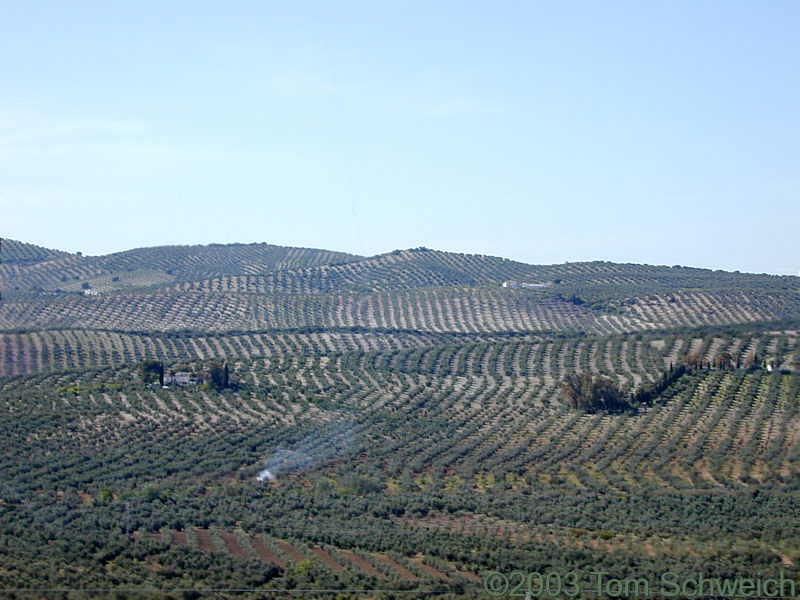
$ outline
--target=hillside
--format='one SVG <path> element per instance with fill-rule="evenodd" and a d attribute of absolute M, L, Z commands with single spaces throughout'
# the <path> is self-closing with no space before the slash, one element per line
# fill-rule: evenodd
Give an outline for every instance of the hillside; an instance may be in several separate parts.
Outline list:
<path fill-rule="evenodd" d="M 0 587 L 5 589 L 112 588 L 237 588 L 239 597 L 264 597 L 286 589 L 372 590 L 370 597 L 436 598 L 486 597 L 482 579 L 494 571 L 580 572 L 584 578 L 594 569 L 655 582 L 664 571 L 724 577 L 800 572 L 800 278 L 600 262 L 540 266 L 485 256 L 416 249 L 370 257 L 262 244 L 145 248 L 102 257 L 84 257 L 3 239 L 0 273 L 0 445 Z M 579 372 L 607 377 L 627 400 L 625 409 L 580 411 L 565 404 L 561 384 Z M 196 386 L 146 379 L 145 361 L 201 379 Z M 225 363 L 230 385 L 213 385 L 208 373 Z"/>
<path fill-rule="evenodd" d="M 83 283 L 104 292 L 122 289 L 130 291 L 178 281 L 193 281 L 229 275 L 257 276 L 277 271 L 324 265 L 334 265 L 360 259 L 355 256 L 344 253 L 302 248 L 283 247 L 265 244 L 217 244 L 189 246 L 167 246 L 137 249 L 101 256 L 84 256 L 42 248 L 12 240 L 3 240 L 0 270 L 0 292 L 82 292 Z"/>
<path fill-rule="evenodd" d="M 166 247 L 134 250 L 103 257 L 86 257 L 40 252 L 41 260 L 31 264 L 2 264 L 0 283 L 6 299 L 0 307 L 0 330 L 47 329 L 92 329 L 137 332 L 189 331 L 208 332 L 352 328 L 472 333 L 581 332 L 611 334 L 681 327 L 732 324 L 792 318 L 800 314 L 799 278 L 718 272 L 698 269 L 603 263 L 571 263 L 549 266 L 534 266 L 488 256 L 455 254 L 422 249 L 399 251 L 368 258 L 318 250 L 235 244 L 223 246 Z M 538 287 L 501 287 L 507 280 Z"/>

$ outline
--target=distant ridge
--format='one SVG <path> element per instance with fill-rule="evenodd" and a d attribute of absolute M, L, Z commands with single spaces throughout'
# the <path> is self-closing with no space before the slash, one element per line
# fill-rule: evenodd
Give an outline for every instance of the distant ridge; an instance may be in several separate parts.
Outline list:
<path fill-rule="evenodd" d="M 3 243 L 12 259 L 0 265 L 0 330 L 61 329 L 218 333 L 237 331 L 336 331 L 353 329 L 431 333 L 490 334 L 561 332 L 608 335 L 666 329 L 761 322 L 800 317 L 800 277 L 746 274 L 693 268 L 595 262 L 531 265 L 498 257 L 456 253 L 420 248 L 393 251 L 368 258 L 320 249 L 283 247 L 262 243 L 140 248 L 98 257 L 86 257 L 8 240 Z"/>
<path fill-rule="evenodd" d="M 351 262 L 363 258 L 351 254 L 325 250 L 276 246 L 264 243 L 145 247 L 99 256 L 85 256 L 44 248 L 4 238 L 0 266 L 0 288 L 4 291 L 79 291 L 84 283 L 94 286 L 108 281 L 104 287 L 112 289 L 150 286 L 175 281 L 188 281 L 230 274 L 257 275 L 285 269 Z M 121 283 L 117 286 L 110 285 L 116 276 Z"/>
<path fill-rule="evenodd" d="M 20 265 L 29 265 L 61 257 L 70 255 L 70 253 L 63 251 L 51 249 L 11 239 L 3 238 L 0 241 L 0 260 L 3 264 Z"/>
<path fill-rule="evenodd" d="M 4 291 L 77 291 L 84 283 L 109 289 L 177 285 L 180 290 L 215 291 L 238 291 L 256 293 L 330 293 L 347 290 L 356 291 L 396 290 L 423 287 L 498 285 L 508 280 L 537 284 L 554 283 L 605 288 L 604 293 L 624 285 L 650 286 L 650 290 L 734 289 L 755 284 L 778 289 L 796 288 L 798 277 L 740 273 L 679 266 L 670 267 L 600 261 L 567 263 L 552 265 L 534 265 L 489 255 L 457 253 L 420 248 L 393 251 L 369 257 L 328 250 L 278 246 L 265 243 L 157 246 L 138 248 L 100 256 L 82 256 L 5 238 L 3 244 L 0 288 Z M 114 278 L 127 279 L 123 286 L 109 285 Z"/>

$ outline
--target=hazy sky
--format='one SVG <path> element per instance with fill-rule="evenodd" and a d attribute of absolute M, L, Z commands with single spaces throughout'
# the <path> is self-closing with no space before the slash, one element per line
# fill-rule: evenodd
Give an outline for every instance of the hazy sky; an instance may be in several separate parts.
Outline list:
<path fill-rule="evenodd" d="M 596 259 L 798 274 L 800 257 L 800 2 L 649 2 L 281 2 L 45 2 L 0 0 L 0 235 L 91 255 L 150 245 L 250 241 L 334 249 L 368 255 L 422 245 L 438 249 L 498 255 L 538 264 Z"/>

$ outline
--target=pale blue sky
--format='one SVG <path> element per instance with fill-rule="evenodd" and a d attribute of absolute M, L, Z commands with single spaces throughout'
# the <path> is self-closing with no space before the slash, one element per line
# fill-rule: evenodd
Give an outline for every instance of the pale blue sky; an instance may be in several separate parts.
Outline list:
<path fill-rule="evenodd" d="M 149 245 L 249 241 L 333 249 L 368 255 L 414 246 L 497 255 L 537 264 L 594 259 L 798 274 L 800 255 L 800 2 L 283 2 L 0 2 L 0 235 L 94 255 Z"/>

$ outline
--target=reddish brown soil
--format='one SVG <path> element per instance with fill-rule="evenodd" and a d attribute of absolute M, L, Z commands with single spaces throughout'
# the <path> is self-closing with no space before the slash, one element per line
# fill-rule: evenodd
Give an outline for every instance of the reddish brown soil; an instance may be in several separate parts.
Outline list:
<path fill-rule="evenodd" d="M 402 579 L 409 581 L 417 581 L 420 579 L 410 571 L 387 556 L 376 554 L 373 556 L 378 560 L 395 570 Z"/>
<path fill-rule="evenodd" d="M 475 583 L 480 583 L 482 582 L 481 578 L 477 575 L 471 572 L 463 571 L 457 571 L 457 574 L 462 576 L 471 581 Z"/>
<path fill-rule="evenodd" d="M 416 564 L 424 571 L 429 575 L 436 578 L 442 579 L 449 582 L 450 578 L 446 575 L 433 567 L 418 561 Z"/>
<path fill-rule="evenodd" d="M 303 561 L 307 559 L 301 552 L 294 547 L 288 543 L 276 540 L 275 541 L 282 551 L 286 553 L 293 561 L 298 562 Z"/>
<path fill-rule="evenodd" d="M 311 549 L 313 553 L 317 555 L 329 568 L 335 571 L 340 571 L 344 569 L 331 555 L 322 548 L 315 547 Z"/>
<path fill-rule="evenodd" d="M 276 554 L 267 548 L 263 540 L 260 536 L 251 536 L 250 539 L 252 545 L 259 557 L 266 562 L 272 563 L 277 565 L 283 569 L 285 569 L 285 565 Z"/>
<path fill-rule="evenodd" d="M 210 532 L 205 529 L 196 529 L 196 532 L 200 549 L 208 551 L 215 552 L 216 548 L 213 543 L 210 536 Z"/>
<path fill-rule="evenodd" d="M 162 566 L 162 565 L 155 560 L 153 559 L 146 561 L 145 563 L 145 568 L 153 572 L 157 572 L 161 570 Z"/>
<path fill-rule="evenodd" d="M 364 559 L 353 552 L 345 550 L 340 550 L 340 553 L 346 557 L 356 565 L 362 569 L 366 574 L 381 578 L 385 578 L 385 575 L 378 570 Z"/>
<path fill-rule="evenodd" d="M 169 531 L 172 546 L 188 546 L 188 540 L 185 531 Z"/>
<path fill-rule="evenodd" d="M 162 538 L 162 533 L 158 532 L 160 533 L 146 533 L 145 532 L 144 537 L 157 540 L 162 542 L 163 536 Z"/>
<path fill-rule="evenodd" d="M 217 530 L 222 538 L 228 552 L 233 555 L 245 558 L 249 558 L 248 554 L 241 545 L 234 534 L 223 530 Z"/>

